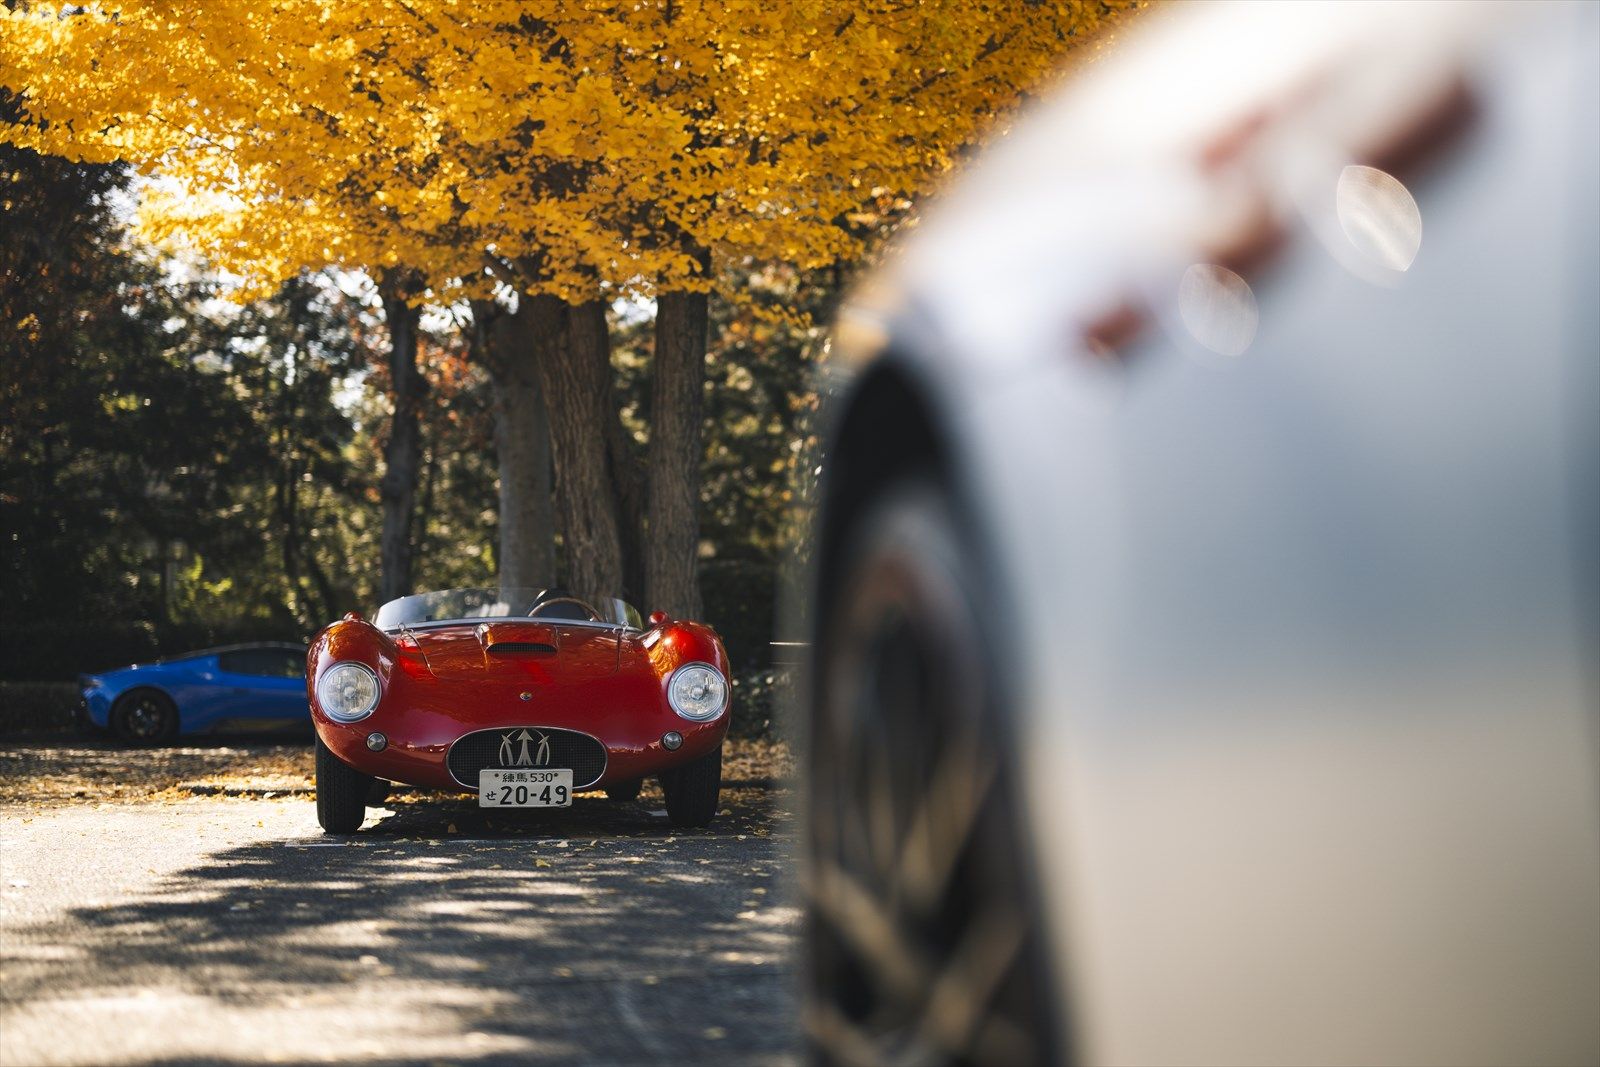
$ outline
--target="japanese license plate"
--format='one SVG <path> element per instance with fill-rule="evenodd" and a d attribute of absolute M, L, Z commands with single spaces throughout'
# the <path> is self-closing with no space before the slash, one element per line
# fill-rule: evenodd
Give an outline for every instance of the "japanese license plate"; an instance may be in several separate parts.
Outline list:
<path fill-rule="evenodd" d="M 490 808 L 517 808 L 566 807 L 571 805 L 572 787 L 572 771 L 568 769 L 488 769 L 480 771 L 479 790 L 479 806 Z"/>

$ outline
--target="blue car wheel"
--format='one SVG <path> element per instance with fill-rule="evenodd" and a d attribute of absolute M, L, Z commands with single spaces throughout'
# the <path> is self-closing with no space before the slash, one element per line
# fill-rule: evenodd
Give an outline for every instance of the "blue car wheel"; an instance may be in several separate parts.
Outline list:
<path fill-rule="evenodd" d="M 149 745 L 166 741 L 176 736 L 179 725 L 177 709 L 172 700 L 163 693 L 152 689 L 135 689 L 119 697 L 111 708 L 109 720 L 112 731 L 119 739 L 130 744 Z"/>

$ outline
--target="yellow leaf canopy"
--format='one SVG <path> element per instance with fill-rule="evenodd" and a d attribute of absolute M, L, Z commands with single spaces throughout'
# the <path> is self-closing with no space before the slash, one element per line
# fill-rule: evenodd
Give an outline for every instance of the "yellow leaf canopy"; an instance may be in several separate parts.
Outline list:
<path fill-rule="evenodd" d="M 866 218 L 927 186 L 987 127 L 1055 68 L 1064 52 L 1131 4 L 1129 0 L 1029 3 L 1018 0 L 868 0 L 850 5 L 804 0 L 773 4 L 634 0 L 528 4 L 520 0 L 269 0 L 248 4 L 110 0 L 69 8 L 25 2 L 0 18 L 0 80 L 23 96 L 28 122 L 0 129 L 0 138 L 84 160 L 125 160 L 153 178 L 141 221 L 152 238 L 185 243 L 260 291 L 309 266 L 415 270 L 439 297 L 479 294 L 508 277 L 523 290 L 581 299 L 602 284 L 634 292 L 706 287 L 699 250 L 818 266 L 861 251 L 844 220 Z"/>

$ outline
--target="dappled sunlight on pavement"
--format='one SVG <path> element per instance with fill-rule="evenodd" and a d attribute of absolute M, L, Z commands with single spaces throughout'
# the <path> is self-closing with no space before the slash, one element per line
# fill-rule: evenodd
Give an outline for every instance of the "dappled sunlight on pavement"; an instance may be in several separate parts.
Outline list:
<path fill-rule="evenodd" d="M 152 803 L 0 808 L 0 965 L 0 1062 L 17 1063 L 273 1062 L 340 1058 L 388 1062 L 790 1062 L 794 1046 L 791 947 L 797 916 L 790 897 L 788 820 L 773 789 L 738 784 L 725 795 L 724 814 L 706 831 L 672 830 L 650 793 L 627 805 L 584 796 L 569 811 L 487 819 L 469 800 L 406 796 L 370 812 L 366 831 L 344 839 L 321 835 L 308 797 L 196 797 Z"/>

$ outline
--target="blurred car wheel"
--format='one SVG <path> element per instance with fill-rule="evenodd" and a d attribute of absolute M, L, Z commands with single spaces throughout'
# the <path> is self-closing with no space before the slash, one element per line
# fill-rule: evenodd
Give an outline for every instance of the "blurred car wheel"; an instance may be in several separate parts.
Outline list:
<path fill-rule="evenodd" d="M 139 745 L 152 745 L 171 740 L 178 733 L 179 721 L 177 709 L 173 701 L 163 693 L 152 689 L 135 689 L 121 696 L 111 708 L 110 717 L 112 731 L 123 742 Z"/>
<path fill-rule="evenodd" d="M 327 833 L 347 834 L 357 831 L 364 820 L 367 800 L 375 785 L 375 779 L 350 767 L 337 758 L 318 737 L 315 742 L 315 781 L 318 822 Z"/>
<path fill-rule="evenodd" d="M 804 769 L 810 805 L 806 835 L 806 1030 L 815 1060 L 826 1063 L 1041 1063 L 1054 1059 L 1036 917 L 1005 776 L 996 691 L 974 574 L 944 493 L 931 480 L 913 477 L 880 494 L 851 520 L 835 588 L 821 595 L 831 609 L 819 628 L 810 739 Z"/>
<path fill-rule="evenodd" d="M 720 743 L 715 749 L 705 755 L 661 775 L 661 783 L 665 798 L 665 804 L 671 825 L 683 827 L 699 827 L 707 825 L 716 814 L 720 793 L 722 747 Z"/>

